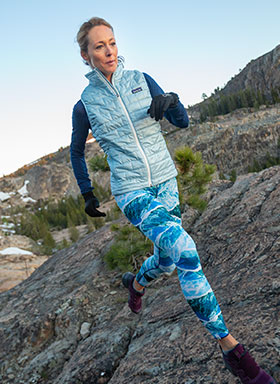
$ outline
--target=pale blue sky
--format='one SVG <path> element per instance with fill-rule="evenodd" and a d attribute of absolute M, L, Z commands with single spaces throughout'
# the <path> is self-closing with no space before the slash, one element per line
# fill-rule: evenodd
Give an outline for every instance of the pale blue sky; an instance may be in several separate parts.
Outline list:
<path fill-rule="evenodd" d="M 59 148 L 70 144 L 71 134 L 71 117 L 73 105 L 79 100 L 81 92 L 88 82 L 83 75 L 88 72 L 88 67 L 82 63 L 75 37 L 81 24 L 93 16 L 106 18 L 114 27 L 120 55 L 125 57 L 125 67 L 129 69 L 139 69 L 151 75 L 165 91 L 177 92 L 186 107 L 201 101 L 202 93 L 210 94 L 218 86 L 222 87 L 233 76 L 250 61 L 268 52 L 280 43 L 280 28 L 279 24 L 280 0 L 237 0 L 233 1 L 209 0 L 170 0 L 114 1 L 42 0 L 0 0 L 0 39 L 1 45 L 0 78 L 1 89 L 0 94 L 1 111 L 0 116 L 0 176 L 7 174 L 32 161 Z"/>

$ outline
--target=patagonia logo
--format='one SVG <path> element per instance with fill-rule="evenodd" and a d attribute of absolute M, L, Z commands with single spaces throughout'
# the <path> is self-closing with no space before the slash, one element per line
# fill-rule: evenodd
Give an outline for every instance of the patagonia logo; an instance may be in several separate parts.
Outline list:
<path fill-rule="evenodd" d="M 140 87 L 133 89 L 131 92 L 134 94 L 142 91 L 142 88 Z"/>

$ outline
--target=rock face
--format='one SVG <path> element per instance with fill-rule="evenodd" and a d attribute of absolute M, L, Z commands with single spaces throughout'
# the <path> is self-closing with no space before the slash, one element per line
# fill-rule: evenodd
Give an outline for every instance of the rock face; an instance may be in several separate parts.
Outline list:
<path fill-rule="evenodd" d="M 152 284 L 147 290 L 142 314 L 134 315 L 127 309 L 127 291 L 121 285 L 121 274 L 107 269 L 102 257 L 113 241 L 114 234 L 107 225 L 68 248 L 53 255 L 26 280 L 10 290 L 0 294 L 0 379 L 3 384 L 47 383 L 52 384 L 88 384 L 93 383 L 132 384 L 155 383 L 172 384 L 233 384 L 238 381 L 224 368 L 218 345 L 206 331 L 189 308 L 180 290 L 176 274 L 170 277 L 164 277 Z M 209 207 L 188 229 L 197 243 L 204 271 L 216 294 L 229 329 L 236 338 L 247 346 L 260 364 L 274 376 L 276 380 L 280 380 L 279 354 L 280 350 L 279 306 L 280 282 L 279 278 L 280 226 L 279 208 L 280 194 L 280 167 L 273 167 L 256 174 L 239 177 L 234 184 L 227 182 L 211 189 Z M 119 223 L 125 223 L 126 219 L 122 217 Z"/>
<path fill-rule="evenodd" d="M 33 273 L 39 266 L 47 260 L 47 256 L 29 255 L 20 255 L 14 254 L 7 256 L 0 256 L 0 292 L 8 290 L 20 283 Z"/>
<path fill-rule="evenodd" d="M 6 236 L 0 232 L 0 292 L 10 289 L 24 280 L 29 276 L 43 263 L 47 260 L 48 256 L 42 255 L 37 243 L 28 237 L 19 235 L 12 235 Z M 72 243 L 70 230 L 68 228 L 51 232 L 52 236 L 57 244 L 61 243 L 64 239 L 68 242 Z M 27 250 L 32 254 L 27 255 L 21 253 L 7 254 L 2 254 L 6 248 L 19 248 L 21 252 Z M 102 211 L 106 213 L 110 212 L 115 203 L 114 199 L 102 204 Z M 88 225 L 81 225 L 76 227 L 81 238 L 88 233 Z"/>
<path fill-rule="evenodd" d="M 259 91 L 266 96 L 269 101 L 272 101 L 271 90 L 278 91 L 278 96 L 280 89 L 280 45 L 278 45 L 272 50 L 247 64 L 245 68 L 232 78 L 225 86 L 225 87 L 218 91 L 216 90 L 214 95 L 214 99 L 218 99 L 223 95 L 229 96 L 249 88 L 255 92 Z M 201 107 L 207 105 L 209 101 L 207 98 L 206 100 L 191 106 L 189 110 L 191 115 L 195 120 L 199 121 Z"/>
<path fill-rule="evenodd" d="M 37 246 L 36 243 L 29 238 L 25 236 L 13 235 L 15 236 L 0 236 L 0 292 L 5 291 L 13 287 L 18 284 L 24 280 L 29 276 L 43 263 L 47 260 L 47 256 L 38 256 L 31 251 L 36 250 Z M 30 250 L 30 254 L 18 253 L 15 251 L 14 255 L 10 253 L 6 255 L 2 253 L 4 249 L 16 248 L 20 250 Z"/>
<path fill-rule="evenodd" d="M 67 195 L 77 196 L 80 192 L 73 171 L 70 160 L 69 146 L 55 153 L 42 163 L 36 163 L 21 176 L 8 176 L 0 178 L 0 191 L 6 193 L 11 194 L 10 198 L 1 202 L 0 211 L 0 215 L 5 213 L 12 206 L 31 204 L 29 200 L 25 201 L 20 191 L 23 186 L 26 186 L 26 197 L 36 200 L 60 199 Z M 103 154 L 98 144 L 95 142 L 86 144 L 85 151 L 85 157 L 87 161 L 95 156 Z M 100 171 L 94 174 L 94 179 L 105 189 L 109 189 L 109 174 Z"/>
<path fill-rule="evenodd" d="M 36 200 L 41 199 L 46 200 L 50 198 L 60 198 L 66 195 L 71 191 L 73 195 L 77 195 L 78 192 L 77 187 L 73 189 L 73 186 L 76 186 L 74 182 L 73 173 L 69 166 L 65 164 L 55 164 L 55 166 L 51 171 L 50 169 L 54 165 L 48 165 L 36 166 L 31 169 L 26 173 L 25 180 L 29 181 L 28 189 L 32 198 Z"/>
<path fill-rule="evenodd" d="M 271 51 L 254 60 L 247 64 L 245 68 L 241 72 L 228 82 L 224 89 L 223 88 L 223 93 L 227 95 L 240 91 L 242 89 L 248 89 L 259 90 L 263 91 L 266 95 L 270 95 L 271 88 L 277 89 L 276 88 L 280 87 L 280 44 Z"/>
<path fill-rule="evenodd" d="M 219 172 L 229 175 L 234 170 L 238 174 L 243 174 L 248 172 L 248 168 L 252 166 L 255 160 L 260 163 L 265 163 L 268 157 L 280 158 L 280 104 L 273 107 L 267 108 L 251 113 L 245 111 L 239 110 L 227 115 L 219 117 L 216 122 L 207 122 L 196 125 L 192 125 L 186 129 L 180 129 L 173 132 L 171 130 L 167 137 L 169 148 L 172 154 L 177 147 L 187 145 L 191 147 L 194 151 L 201 151 L 205 161 L 216 165 Z"/>

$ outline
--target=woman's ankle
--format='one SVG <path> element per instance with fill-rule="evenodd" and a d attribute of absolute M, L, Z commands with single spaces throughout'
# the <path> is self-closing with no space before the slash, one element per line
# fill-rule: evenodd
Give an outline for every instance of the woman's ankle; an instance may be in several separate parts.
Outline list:
<path fill-rule="evenodd" d="M 224 352 L 229 352 L 229 351 L 234 349 L 239 343 L 234 337 L 229 334 L 224 338 L 220 339 L 219 338 L 218 342 Z"/>
<path fill-rule="evenodd" d="M 144 287 L 139 284 L 136 279 L 136 277 L 133 282 L 133 288 L 137 291 L 142 292 L 144 288 Z"/>

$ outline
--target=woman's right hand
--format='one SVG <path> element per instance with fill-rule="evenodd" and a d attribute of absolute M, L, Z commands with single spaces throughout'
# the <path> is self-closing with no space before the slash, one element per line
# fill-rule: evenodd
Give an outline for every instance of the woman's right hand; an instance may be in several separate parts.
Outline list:
<path fill-rule="evenodd" d="M 100 211 L 95 208 L 98 208 L 100 206 L 99 202 L 97 198 L 93 193 L 92 191 L 88 192 L 83 194 L 83 195 L 85 202 L 85 211 L 89 216 L 94 217 L 105 217 L 106 215 L 105 213 Z"/>

